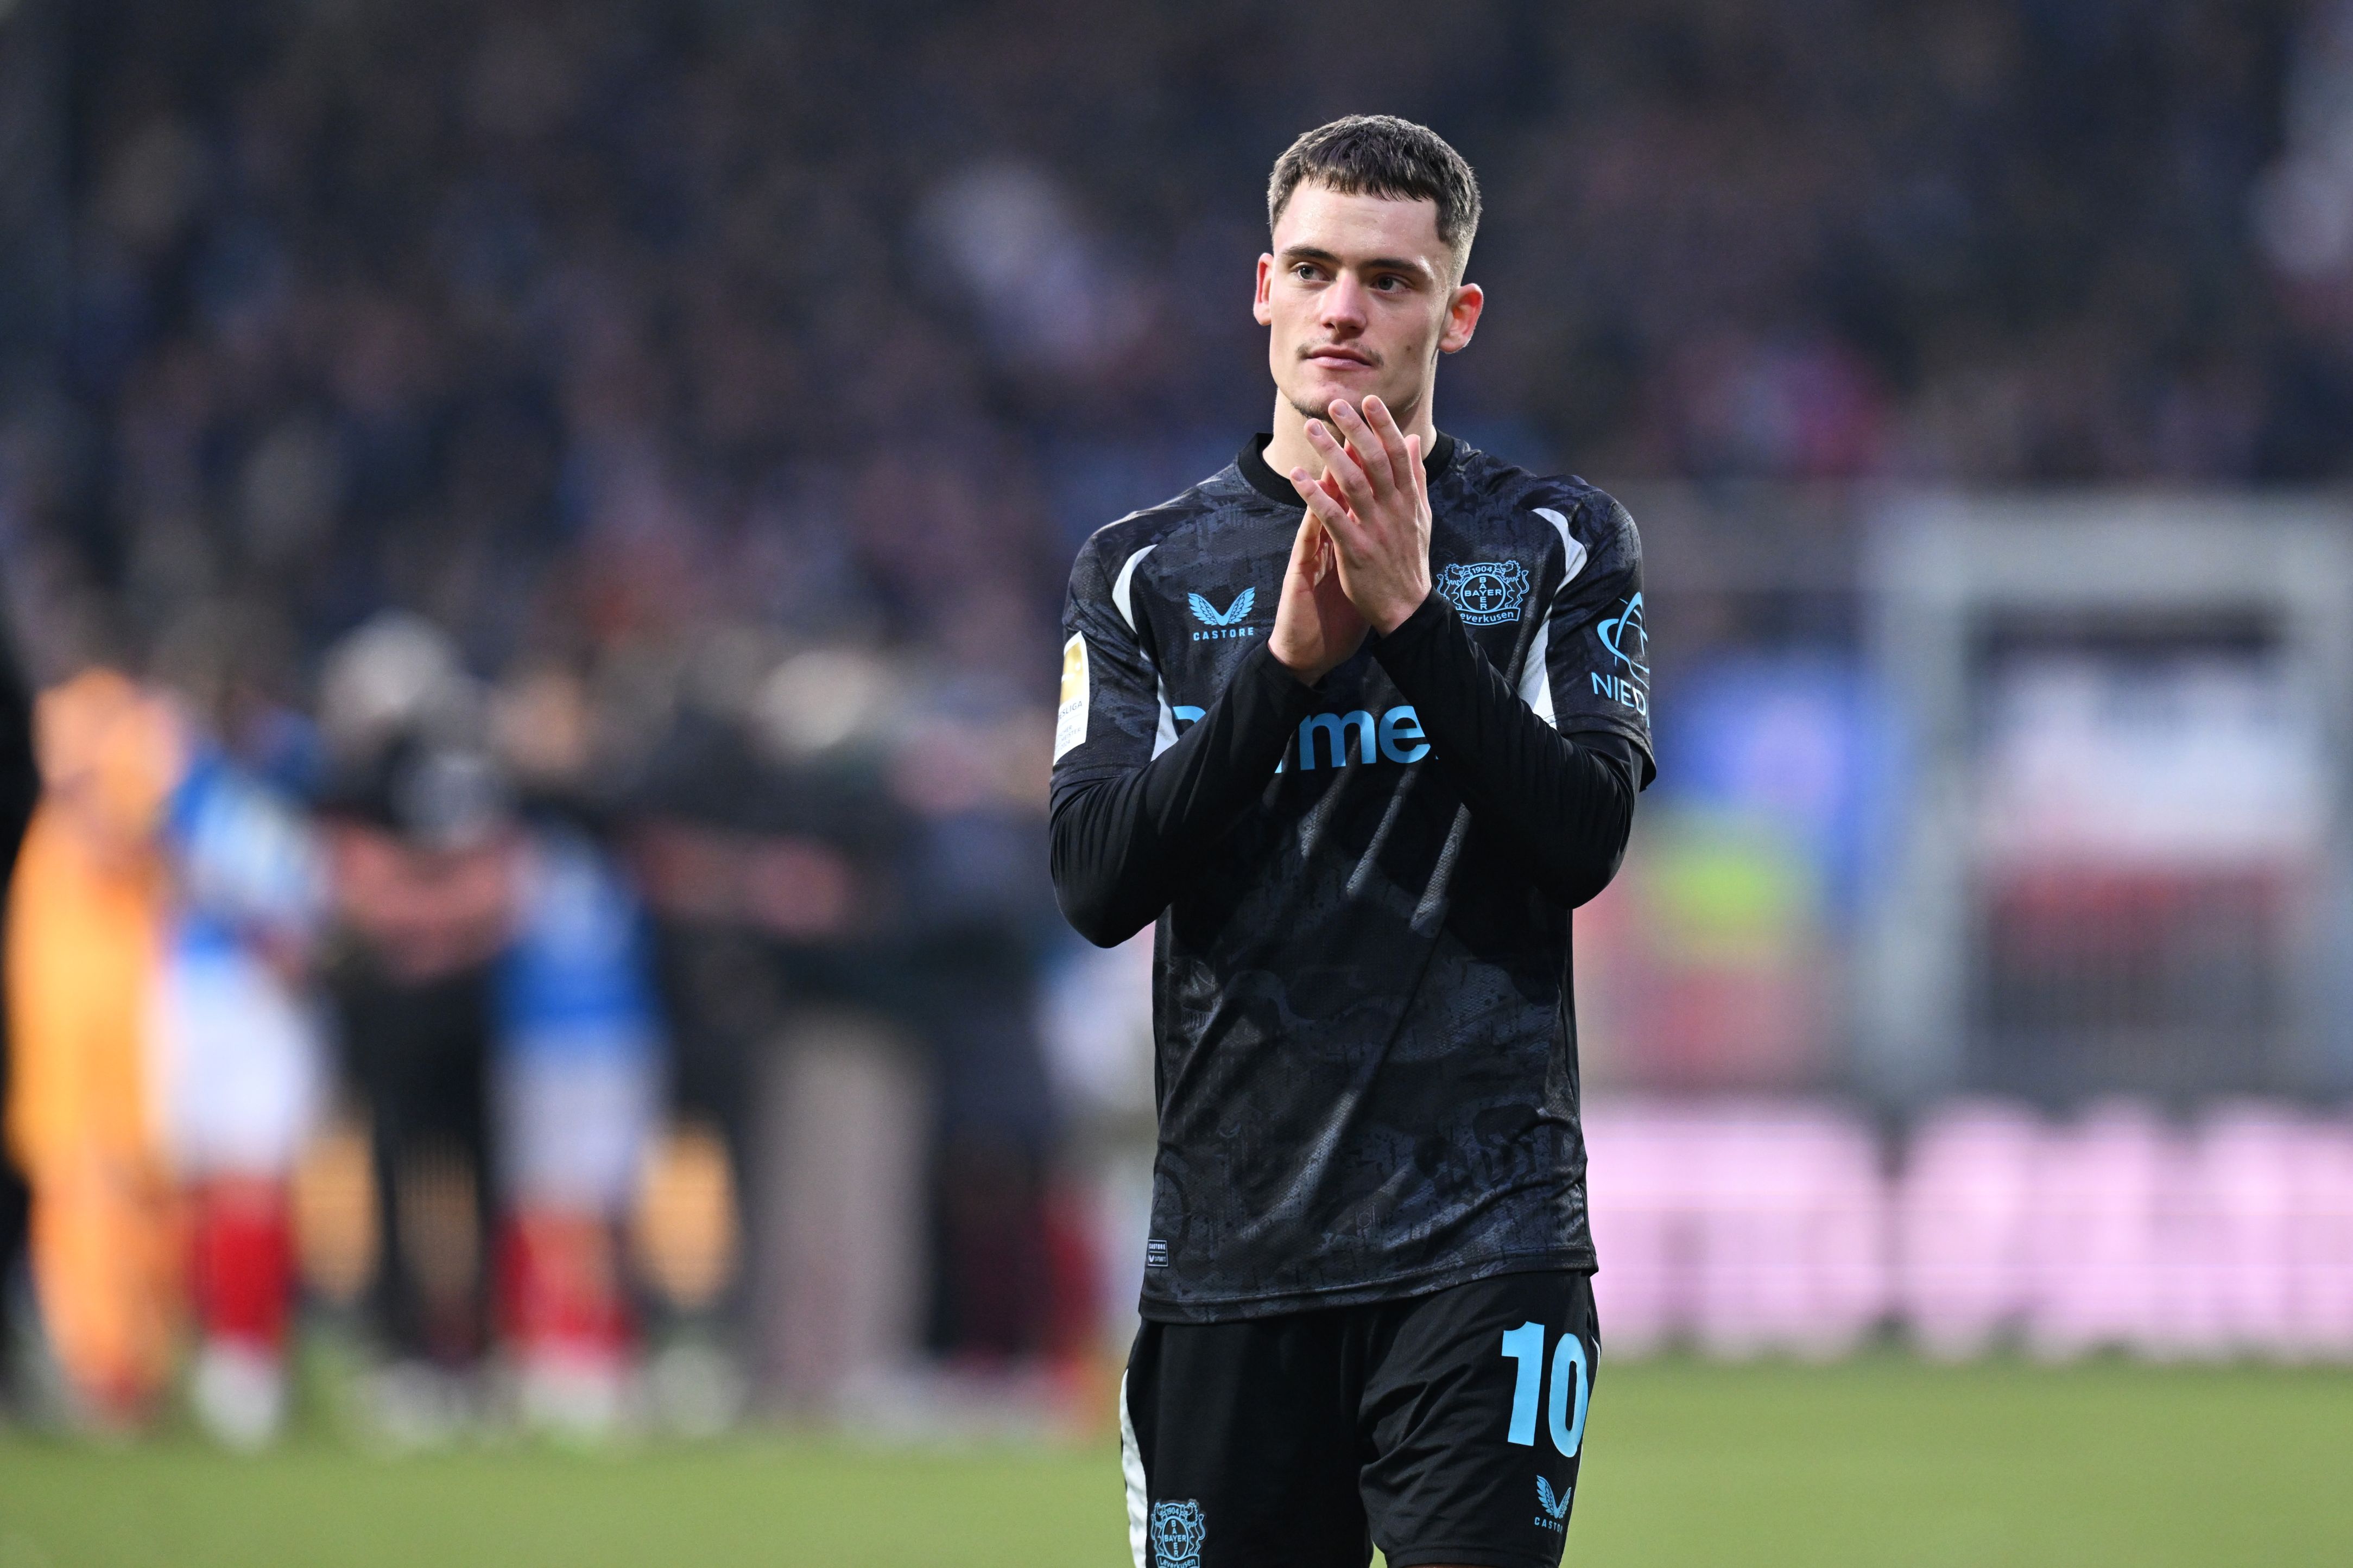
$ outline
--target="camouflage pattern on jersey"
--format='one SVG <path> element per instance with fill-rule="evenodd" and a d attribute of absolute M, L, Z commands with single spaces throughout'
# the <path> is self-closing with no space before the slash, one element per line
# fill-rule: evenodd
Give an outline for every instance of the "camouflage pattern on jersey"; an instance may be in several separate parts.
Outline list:
<path fill-rule="evenodd" d="M 1329 676 L 1258 804 L 1220 842 L 1159 920 L 1154 975 L 1159 1135 L 1142 1310 L 1160 1321 L 1218 1321 L 1393 1298 L 1520 1269 L 1591 1267 L 1569 959 L 1569 911 L 1535 889 L 1506 844 L 1472 821 L 1430 757 L 1423 724 L 1367 649 Z M 1259 458 L 1259 438 L 1237 463 L 1170 501 L 1099 530 L 1081 551 L 1066 603 L 1065 710 L 1056 742 L 1055 793 L 1139 768 L 1176 739 L 1269 631 L 1302 508 Z M 1444 437 L 1432 456 L 1433 577 L 1474 643 L 1535 712 L 1564 734 L 1606 731 L 1629 740 L 1649 773 L 1649 681 L 1638 534 L 1622 506 L 1580 479 L 1536 477 Z"/>

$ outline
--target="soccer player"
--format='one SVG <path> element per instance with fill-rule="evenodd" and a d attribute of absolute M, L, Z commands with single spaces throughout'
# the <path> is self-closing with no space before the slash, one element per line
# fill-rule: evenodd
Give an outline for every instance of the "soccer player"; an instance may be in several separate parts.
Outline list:
<path fill-rule="evenodd" d="M 1141 1309 L 1121 1410 L 1133 1551 L 1139 1566 L 1365 1564 L 1376 1541 L 1397 1566 L 1558 1563 L 1598 1359 L 1569 966 L 1570 911 L 1609 882 L 1651 769 L 1638 537 L 1623 508 L 1580 479 L 1534 476 L 1436 430 L 1431 400 L 1437 359 L 1470 343 L 1484 299 L 1463 274 L 1481 206 L 1473 173 L 1451 145 L 1420 125 L 1379 116 L 1345 118 L 1303 135 L 1275 163 L 1269 192 L 1271 250 L 1258 259 L 1255 318 L 1269 328 L 1274 428 L 1244 443 L 1235 463 L 1169 501 L 1103 527 L 1082 548 L 1071 580 L 1052 795 L 1052 867 L 1063 910 L 1084 936 L 1108 945 L 1157 920 L 1155 998 L 1159 1141 Z"/>

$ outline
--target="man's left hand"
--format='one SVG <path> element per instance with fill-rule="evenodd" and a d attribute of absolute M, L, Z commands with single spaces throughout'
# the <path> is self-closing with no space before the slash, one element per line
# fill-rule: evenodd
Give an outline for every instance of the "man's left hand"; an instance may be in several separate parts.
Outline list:
<path fill-rule="evenodd" d="M 1432 521 L 1419 435 L 1404 435 L 1380 398 L 1366 396 L 1360 408 L 1342 399 L 1330 404 L 1331 426 L 1309 420 L 1305 436 L 1325 461 L 1325 478 L 1320 482 L 1302 468 L 1289 476 L 1308 507 L 1323 523 L 1335 551 L 1342 586 L 1349 601 L 1375 631 L 1391 633 L 1424 603 L 1432 588 L 1429 561 Z"/>

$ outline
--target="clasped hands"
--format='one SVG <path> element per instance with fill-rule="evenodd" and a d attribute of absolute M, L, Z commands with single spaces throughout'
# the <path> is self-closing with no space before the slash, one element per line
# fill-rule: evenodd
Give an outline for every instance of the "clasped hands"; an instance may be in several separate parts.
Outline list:
<path fill-rule="evenodd" d="M 1270 641 L 1273 656 L 1303 681 L 1312 685 L 1356 653 L 1370 628 L 1391 633 L 1419 608 L 1430 592 L 1430 551 L 1431 515 L 1419 436 L 1404 434 L 1380 398 L 1367 395 L 1359 406 L 1336 399 L 1329 406 L 1330 422 L 1309 420 L 1305 437 L 1324 460 L 1321 479 L 1301 466 L 1288 475 L 1307 506 L 1287 567 Z"/>

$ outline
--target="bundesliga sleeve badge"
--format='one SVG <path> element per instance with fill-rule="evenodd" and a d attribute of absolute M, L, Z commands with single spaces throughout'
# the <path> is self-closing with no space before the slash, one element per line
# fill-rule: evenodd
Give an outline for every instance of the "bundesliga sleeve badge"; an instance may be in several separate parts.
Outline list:
<path fill-rule="evenodd" d="M 1088 727 L 1090 695 L 1090 670 L 1083 636 L 1074 633 L 1064 646 L 1060 700 L 1051 760 L 1058 763 L 1066 752 L 1085 742 Z"/>

